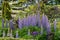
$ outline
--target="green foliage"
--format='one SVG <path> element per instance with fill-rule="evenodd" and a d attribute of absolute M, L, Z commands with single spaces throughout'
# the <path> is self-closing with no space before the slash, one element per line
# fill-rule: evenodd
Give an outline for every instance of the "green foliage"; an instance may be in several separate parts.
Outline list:
<path fill-rule="evenodd" d="M 56 6 L 48 5 L 44 5 L 44 9 L 42 9 L 43 13 L 47 15 L 49 20 L 52 22 L 55 20 L 53 19 L 57 19 L 55 18 L 59 17 L 59 13 L 58 9 L 59 11 L 58 6 L 54 5 Z"/>
<path fill-rule="evenodd" d="M 15 38 L 16 32 L 17 30 L 19 34 L 20 39 L 21 38 L 27 38 L 25 39 L 29 38 L 27 39 L 32 38 L 36 38 L 31 34 L 32 35 L 28 35 L 28 31 L 30 28 L 30 33 L 34 32 L 32 31 L 37 31 L 39 34 L 40 30 L 41 29 L 36 26 L 35 27 L 29 26 L 31 27 L 26 28 L 28 27 L 24 27 L 21 29 L 12 30 L 13 33 L 12 33 Z M 8 28 L 3 28 L 5 29 L 0 29 L 0 38 L 2 35 L 2 33 L 4 30 L 7 36 Z M 37 38 L 37 35 L 36 36 Z M 28 38 L 28 36 L 29 36 L 29 37 Z"/>
<path fill-rule="evenodd" d="M 26 39 L 33 39 L 33 36 L 31 35 L 24 35 L 23 38 Z"/>
<path fill-rule="evenodd" d="M 11 19 L 11 9 L 9 5 L 8 1 L 4 1 L 2 5 L 3 5 L 2 8 L 2 18 L 10 20 L 8 19 Z"/>
<path fill-rule="evenodd" d="M 28 27 L 24 27 L 21 29 L 17 29 L 19 32 L 19 37 L 28 39 L 32 38 L 36 38 L 38 36 L 35 37 L 32 35 L 31 34 L 34 30 L 35 31 L 39 33 L 40 32 L 40 28 L 39 28 L 36 26 L 32 27 L 34 26 L 30 26 Z M 28 35 L 28 30 L 30 29 L 30 35 Z M 28 36 L 29 36 L 29 37 L 28 38 Z"/>
<path fill-rule="evenodd" d="M 26 2 L 28 0 L 19 0 L 19 2 Z"/>
<path fill-rule="evenodd" d="M 2 37 L 2 30 L 0 30 L 0 37 Z"/>
<path fill-rule="evenodd" d="M 3 7 L 0 7 L 0 11 L 2 8 Z"/>
<path fill-rule="evenodd" d="M 28 27 L 24 27 L 21 29 L 13 30 L 12 32 L 14 33 L 12 33 L 15 38 L 16 32 L 17 30 L 19 34 L 19 38 L 22 39 L 20 38 L 27 39 L 33 39 L 42 40 L 46 40 L 47 39 L 47 35 L 46 32 L 44 32 L 43 35 L 40 35 L 39 31 L 40 33 L 40 28 L 36 26 L 32 27 L 34 26 L 29 26 L 31 27 L 26 28 Z M 54 35 L 54 40 L 60 40 L 60 31 L 56 31 Z M 32 34 L 28 35 L 28 31 L 30 28 L 30 32 L 37 31 L 38 31 L 39 34 L 35 36 L 31 35 Z M 2 35 L 3 29 L 0 29 L 0 37 L 2 37 Z M 5 28 L 4 30 L 7 36 L 8 28 Z M 52 27 L 52 29 L 53 29 L 53 28 Z"/>
<path fill-rule="evenodd" d="M 36 39 L 41 40 L 46 40 L 46 35 L 45 34 L 43 35 L 38 35 L 38 38 Z"/>
<path fill-rule="evenodd" d="M 25 27 L 24 28 L 19 30 L 19 34 L 21 38 L 22 37 L 25 35 L 27 35 L 27 33 L 28 29 Z"/>
<path fill-rule="evenodd" d="M 58 31 L 55 33 L 54 40 L 60 40 L 60 31 Z"/>
<path fill-rule="evenodd" d="M 29 31 L 33 32 L 34 31 L 40 32 L 40 27 L 34 26 L 29 26 L 29 29 L 32 29 Z"/>

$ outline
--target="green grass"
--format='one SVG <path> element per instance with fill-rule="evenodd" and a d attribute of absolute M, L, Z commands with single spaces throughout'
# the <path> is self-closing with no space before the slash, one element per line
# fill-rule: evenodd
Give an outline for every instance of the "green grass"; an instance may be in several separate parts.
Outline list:
<path fill-rule="evenodd" d="M 26 39 L 20 38 L 16 38 L 4 37 L 6 38 L 0 37 L 0 40 L 38 40 L 36 39 Z"/>

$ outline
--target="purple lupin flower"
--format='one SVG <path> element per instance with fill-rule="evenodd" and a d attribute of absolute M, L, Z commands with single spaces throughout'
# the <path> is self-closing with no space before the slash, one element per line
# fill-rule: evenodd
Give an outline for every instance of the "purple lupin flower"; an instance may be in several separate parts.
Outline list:
<path fill-rule="evenodd" d="M 34 26 L 36 26 L 36 21 L 37 23 L 36 19 L 36 15 L 32 15 L 31 21 L 31 25 Z"/>
<path fill-rule="evenodd" d="M 41 22 L 44 29 L 46 30 L 47 34 L 49 34 L 51 32 L 50 25 L 49 21 L 46 15 L 43 14 L 42 18 L 42 22 Z"/>
<path fill-rule="evenodd" d="M 10 29 L 12 29 L 13 31 L 14 27 L 13 20 L 10 20 L 9 26 L 10 24 Z"/>
<path fill-rule="evenodd" d="M 51 31 L 50 24 L 50 23 L 47 16 L 45 14 L 45 19 L 46 29 L 48 35 Z"/>
<path fill-rule="evenodd" d="M 36 36 L 36 35 L 39 33 L 35 31 L 31 33 L 33 34 L 32 35 Z"/>
<path fill-rule="evenodd" d="M 43 13 L 41 23 L 44 29 L 46 26 L 46 22 L 45 24 L 46 18 L 45 20 L 45 15 Z"/>
<path fill-rule="evenodd" d="M 19 17 L 18 22 L 18 27 L 21 29 L 23 25 L 22 26 L 22 21 Z"/>
<path fill-rule="evenodd" d="M 18 31 L 16 31 L 16 38 L 18 38 Z"/>
<path fill-rule="evenodd" d="M 2 19 L 2 28 L 4 28 L 4 19 Z"/>
<path fill-rule="evenodd" d="M 56 31 L 56 23 L 57 23 L 55 18 L 54 23 L 54 31 Z"/>
<path fill-rule="evenodd" d="M 6 20 L 6 27 L 8 27 L 8 20 Z"/>
<path fill-rule="evenodd" d="M 28 22 L 27 18 L 23 18 L 22 21 L 23 19 L 23 26 L 28 26 Z"/>
<path fill-rule="evenodd" d="M 31 24 L 31 20 L 32 18 L 30 14 L 30 16 L 28 15 L 27 19 L 29 27 Z"/>
<path fill-rule="evenodd" d="M 31 26 L 32 19 L 31 15 L 29 16 L 27 16 L 27 25 L 30 26 Z"/>
<path fill-rule="evenodd" d="M 37 22 L 39 28 L 41 25 L 40 14 L 38 12 L 37 17 Z"/>

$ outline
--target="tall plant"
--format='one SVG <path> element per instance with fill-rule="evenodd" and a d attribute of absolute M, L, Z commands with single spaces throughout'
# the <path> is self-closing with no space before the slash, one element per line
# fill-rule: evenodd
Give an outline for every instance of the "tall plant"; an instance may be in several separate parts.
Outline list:
<path fill-rule="evenodd" d="M 8 0 L 4 0 L 2 6 L 2 18 L 6 24 L 6 21 L 8 21 L 12 18 L 11 15 L 11 10 Z M 3 23 L 2 27 L 4 25 Z M 8 30 L 9 32 L 11 31 L 9 30 Z M 10 29 L 9 27 L 8 29 Z M 3 27 L 3 29 L 4 29 L 4 28 Z"/>
<path fill-rule="evenodd" d="M 6 19 L 9 20 L 11 19 L 11 9 L 9 5 L 8 0 L 4 0 L 2 6 L 2 17 L 5 21 Z"/>

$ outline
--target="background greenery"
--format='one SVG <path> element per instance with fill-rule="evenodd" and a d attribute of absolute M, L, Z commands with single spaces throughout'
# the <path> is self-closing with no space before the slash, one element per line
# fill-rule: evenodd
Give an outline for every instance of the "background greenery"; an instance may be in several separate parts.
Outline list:
<path fill-rule="evenodd" d="M 19 13 L 15 15 L 18 15 L 14 18 L 17 18 L 14 20 L 18 19 L 19 15 L 22 19 L 25 15 L 26 16 L 29 14 L 30 15 L 39 13 L 37 12 L 39 11 L 41 17 L 43 13 L 46 14 L 51 22 L 51 25 L 52 29 L 51 27 L 52 32 L 54 32 L 53 27 L 53 23 L 54 19 L 57 19 L 57 31 L 54 33 L 55 37 L 54 35 L 54 40 L 60 40 L 60 4 L 59 6 L 60 2 L 59 0 L 52 1 L 54 0 L 50 0 L 50 2 L 47 0 L 46 1 L 44 0 L 41 1 L 37 0 L 39 2 L 37 3 L 33 0 L 19 0 L 19 2 L 17 3 L 12 4 L 11 6 L 11 10 L 16 10 L 20 12 Z M 38 40 L 42 39 L 40 40 L 46 40 L 46 34 L 45 30 L 43 35 L 40 35 L 40 28 L 39 27 L 35 27 L 29 26 L 31 27 L 27 28 L 26 27 L 22 29 L 20 29 L 14 30 L 13 31 L 13 35 L 15 39 L 15 36 L 17 30 L 19 31 L 19 36 L 22 40 L 22 38 L 25 39 L 29 39 L 34 38 L 32 39 L 36 38 Z M 32 34 L 30 35 L 27 34 L 28 29 L 30 29 L 31 32 L 35 31 L 39 32 L 37 33 L 39 34 L 34 37 Z M 0 18 L 0 37 L 2 37 L 2 31 L 3 31 L 2 26 L 2 20 Z M 7 30 L 9 29 L 6 28 L 4 29 L 7 34 Z M 1 7 L 0 7 L 1 10 L 3 8 Z M 16 7 L 18 8 L 13 8 Z M 10 39 L 9 37 L 8 39 Z M 48 2 L 49 2 L 49 3 L 48 4 Z M 19 9 L 20 10 L 18 10 L 18 9 Z M 2 38 L 2 39 L 3 39 L 4 38 Z M 5 39 L 6 39 L 6 38 L 5 37 Z"/>

